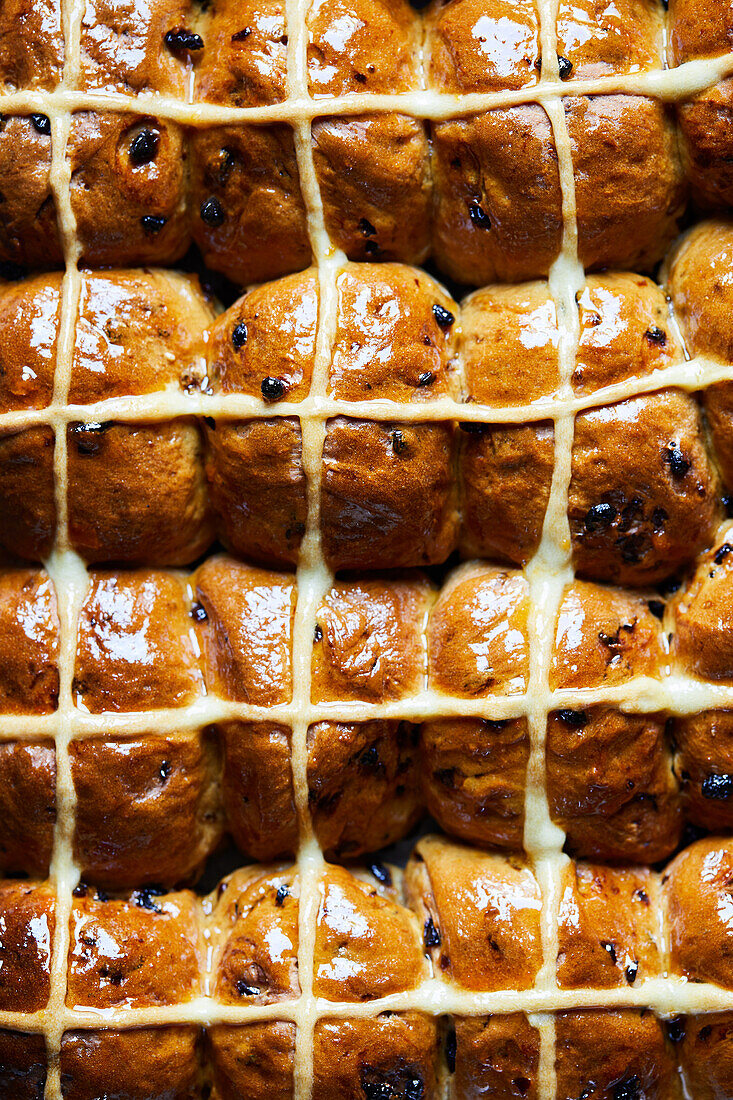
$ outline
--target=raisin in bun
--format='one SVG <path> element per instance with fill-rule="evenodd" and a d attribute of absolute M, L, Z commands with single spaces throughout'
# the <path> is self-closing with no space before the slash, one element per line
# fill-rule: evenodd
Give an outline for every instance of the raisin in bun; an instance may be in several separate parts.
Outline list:
<path fill-rule="evenodd" d="M 68 145 L 71 173 L 70 198 L 82 260 L 91 265 L 176 262 L 185 252 L 189 242 L 187 210 L 188 190 L 187 143 L 181 125 L 156 117 L 88 110 L 72 114 Z M 85 9 L 81 22 L 79 88 L 86 92 L 117 92 L 133 96 L 161 94 L 184 100 L 186 88 L 186 58 L 171 47 L 170 34 L 185 25 L 189 17 L 188 4 L 180 0 L 155 0 L 150 4 L 121 10 L 109 0 L 93 0 Z"/>
<path fill-rule="evenodd" d="M 547 732 L 547 783 L 552 817 L 567 833 L 567 848 L 572 854 L 587 858 L 634 862 L 654 862 L 671 854 L 679 840 L 682 825 L 678 793 L 663 714 L 634 713 L 633 708 L 599 704 L 590 707 L 562 708 L 550 713 Z M 566 589 L 558 611 L 555 645 L 550 674 L 550 686 L 553 690 L 614 688 L 639 676 L 659 680 L 664 673 L 667 660 L 660 623 L 643 597 L 578 580 Z"/>
<path fill-rule="evenodd" d="M 319 903 L 314 958 L 314 994 L 333 1000 L 360 1002 L 415 987 L 428 974 L 415 916 L 399 903 L 400 891 L 387 867 L 380 870 L 380 881 L 367 874 L 356 876 L 337 866 L 327 866 L 318 886 Z M 226 1003 L 273 1003 L 291 1000 L 298 994 L 297 953 L 299 934 L 299 882 L 293 868 L 275 866 L 234 873 L 210 902 L 215 996 Z M 375 1087 L 415 1087 L 427 1098 L 436 1097 L 435 1024 L 419 1014 L 412 1012 L 366 1017 L 324 1019 L 316 1022 L 313 1054 L 314 1096 L 327 1100 Z M 208 1033 L 215 1084 L 223 1096 L 291 1097 L 294 1060 L 294 1027 L 284 1022 L 250 1026 L 216 1026 Z"/>
<path fill-rule="evenodd" d="M 198 425 L 190 418 L 152 422 L 74 421 L 67 429 L 69 530 L 72 546 L 90 562 L 117 561 L 173 566 L 194 560 L 210 545 L 212 529 L 204 478 L 202 445 Z M 81 405 L 111 399 L 195 388 L 201 375 L 200 356 L 204 329 L 211 320 L 212 311 L 195 278 L 158 270 L 83 275 L 68 401 Z"/>
<path fill-rule="evenodd" d="M 458 475 L 462 517 L 461 548 L 466 555 L 486 556 L 524 565 L 539 545 L 551 483 L 554 460 L 554 434 L 551 422 L 492 424 L 466 420 L 459 425 Z M 465 401 L 490 405 L 524 405 L 554 393 L 559 383 L 558 343 L 559 335 L 555 305 L 546 282 L 533 282 L 511 287 L 491 286 L 475 292 L 462 302 L 459 350 L 464 372 Z"/>
<path fill-rule="evenodd" d="M 232 552 L 267 565 L 295 565 L 307 515 L 306 482 L 302 466 L 301 428 L 297 417 L 235 420 L 206 418 L 208 490 L 216 517 L 219 535 Z M 213 393 L 236 393 L 267 401 L 274 392 L 286 401 L 301 401 L 309 391 L 315 353 L 319 285 L 315 268 L 256 288 L 224 312 L 210 329 L 207 347 L 207 371 Z"/>
<path fill-rule="evenodd" d="M 196 128 L 190 135 L 191 175 L 189 206 L 191 233 L 207 264 L 240 284 L 260 282 L 308 267 L 311 254 L 292 127 L 284 123 L 261 125 L 231 125 Z M 230 0 L 205 13 L 200 27 L 204 46 L 196 69 L 195 100 L 233 107 L 248 107 L 282 102 L 286 97 L 287 41 L 284 0 L 234 2 Z"/>
<path fill-rule="evenodd" d="M 458 282 L 480 285 L 495 281 L 518 281 L 546 274 L 561 248 L 562 222 L 560 181 L 553 134 L 548 116 L 538 104 L 526 104 L 432 124 L 434 199 L 433 253 L 440 268 Z M 461 0 L 450 5 L 432 4 L 426 14 L 427 87 L 438 92 L 455 94 L 482 93 L 533 86 L 540 79 L 536 64 L 540 54 L 539 18 L 533 0 L 510 5 L 500 0 Z"/>
<path fill-rule="evenodd" d="M 423 121 L 392 112 L 373 114 L 366 113 L 344 118 L 323 117 L 314 120 L 312 134 L 314 167 L 323 203 L 325 224 L 331 241 L 353 260 L 396 260 L 411 263 L 421 263 L 429 253 L 432 192 L 428 141 Z M 420 87 L 421 18 L 407 0 L 328 0 L 311 6 L 307 19 L 309 36 L 307 64 L 309 91 L 315 97 L 406 93 Z"/>
<path fill-rule="evenodd" d="M 457 522 L 453 462 L 453 429 L 450 423 L 383 422 L 338 416 L 326 422 L 321 488 L 321 526 L 323 550 L 327 563 L 334 569 L 398 568 L 433 564 L 445 560 L 456 540 Z M 452 366 L 456 306 L 436 281 L 408 267 L 382 264 L 370 266 L 349 265 L 337 278 L 338 309 L 328 389 L 335 398 L 350 401 L 386 398 L 402 404 L 425 403 L 455 394 Z"/>
<path fill-rule="evenodd" d="M 716 363 L 733 364 L 733 327 L 730 314 L 733 297 L 729 283 L 728 250 L 733 242 L 733 226 L 729 221 L 718 220 L 698 224 L 680 240 L 667 259 L 665 271 L 669 291 L 678 321 L 690 355 L 703 357 Z M 702 396 L 712 448 L 726 488 L 733 487 L 733 385 L 726 380 L 706 387 Z"/>
<path fill-rule="evenodd" d="M 71 918 L 67 1005 L 87 1006 L 96 1010 L 184 1004 L 201 993 L 204 950 L 197 904 L 192 895 L 142 889 L 127 897 L 111 898 L 81 887 L 76 892 Z M 62 1038 L 60 1058 L 64 1095 L 79 1100 L 90 1100 L 108 1090 L 112 1081 L 122 1094 L 131 1098 L 175 1096 L 177 1100 L 192 1096 L 201 1079 L 198 1030 L 194 1025 L 177 1027 L 67 1031 Z"/>
<path fill-rule="evenodd" d="M 661 101 L 634 94 L 569 96 L 564 102 L 575 180 L 579 256 L 586 270 L 613 267 L 650 271 L 659 260 L 675 234 L 687 195 L 679 159 L 673 113 Z M 593 0 L 559 4 L 557 49 L 561 59 L 561 78 L 567 74 L 578 80 L 655 71 L 663 68 L 663 8 L 661 3 L 639 4 L 632 0 L 599 8 Z"/>
<path fill-rule="evenodd" d="M 539 919 L 541 899 L 538 883 L 523 859 L 475 852 L 433 836 L 420 840 L 406 871 L 407 896 L 422 926 L 424 945 L 436 974 L 446 981 L 471 990 L 528 989 L 532 986 L 542 961 Z M 504 1016 L 454 1018 L 451 1036 L 452 1094 L 461 1100 L 470 1100 L 489 1091 L 503 1100 L 518 1094 L 537 1097 L 540 1047 L 539 1033 L 522 1013 L 514 1012 Z"/>

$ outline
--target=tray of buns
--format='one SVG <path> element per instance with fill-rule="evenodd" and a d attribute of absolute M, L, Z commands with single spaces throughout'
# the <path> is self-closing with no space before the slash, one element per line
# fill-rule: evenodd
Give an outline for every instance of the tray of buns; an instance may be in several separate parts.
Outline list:
<path fill-rule="evenodd" d="M 0 1100 L 732 1100 L 733 1082 L 733 4 L 722 0 L 0 0 Z"/>

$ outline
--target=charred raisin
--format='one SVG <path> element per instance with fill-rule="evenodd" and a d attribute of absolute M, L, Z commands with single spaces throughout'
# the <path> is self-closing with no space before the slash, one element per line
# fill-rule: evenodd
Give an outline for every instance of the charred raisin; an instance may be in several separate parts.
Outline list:
<path fill-rule="evenodd" d="M 148 163 L 152 161 L 156 158 L 159 147 L 159 136 L 156 132 L 146 128 L 140 131 L 133 140 L 130 146 L 129 154 L 131 162 L 136 166 L 140 166 Z"/>

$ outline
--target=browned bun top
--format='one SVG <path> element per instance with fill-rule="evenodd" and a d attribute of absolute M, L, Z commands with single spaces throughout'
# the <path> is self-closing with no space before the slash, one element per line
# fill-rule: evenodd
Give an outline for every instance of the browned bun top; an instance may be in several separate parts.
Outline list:
<path fill-rule="evenodd" d="M 175 575 L 148 571 L 133 571 L 123 574 L 97 572 L 91 573 L 89 588 L 80 612 L 73 691 L 78 705 L 91 712 L 137 710 L 187 705 L 201 692 L 203 684 L 197 651 L 192 641 L 190 608 L 181 582 Z"/>
<path fill-rule="evenodd" d="M 595 79 L 612 74 L 641 72 L 662 67 L 664 12 L 662 0 L 623 0 L 609 4 L 603 0 L 561 0 L 558 9 L 557 36 L 558 54 L 572 63 L 572 76 L 577 79 Z"/>
<path fill-rule="evenodd" d="M 427 41 L 429 49 L 431 86 L 450 92 L 489 92 L 505 88 L 516 88 L 537 83 L 539 76 L 536 62 L 540 55 L 539 18 L 536 0 L 521 0 L 515 4 L 503 0 L 456 0 L 448 5 L 436 1 L 429 8 L 426 17 Z"/>
<path fill-rule="evenodd" d="M 527 625 L 529 606 L 527 582 L 521 574 L 471 562 L 454 572 L 443 587 L 431 613 L 428 629 L 429 676 L 431 685 L 448 694 L 482 698 L 494 694 L 514 694 L 526 690 L 529 672 Z"/>
<path fill-rule="evenodd" d="M 408 0 L 320 0 L 311 6 L 307 19 L 309 34 L 307 66 L 310 92 L 315 96 L 399 92 L 418 86 L 419 52 L 421 41 L 421 28 L 419 16 Z"/>
<path fill-rule="evenodd" d="M 0 81 L 8 92 L 21 88 L 37 88 L 52 89 L 62 74 L 64 49 L 60 0 L 9 0 L 0 11 Z"/>
<path fill-rule="evenodd" d="M 201 27 L 204 44 L 203 54 L 196 70 L 196 93 L 198 99 L 239 107 L 276 102 L 286 98 L 287 37 L 285 33 L 285 12 L 282 0 L 226 0 L 210 10 Z"/>
<path fill-rule="evenodd" d="M 711 982 L 729 989 L 733 984 L 733 967 L 728 946 L 730 935 L 729 890 L 733 864 L 733 852 L 730 839 L 709 838 L 696 842 L 681 852 L 667 869 L 662 881 L 669 941 L 670 968 L 673 974 L 681 975 L 694 982 Z"/>
<path fill-rule="evenodd" d="M 542 962 L 540 931 L 541 894 L 539 886 L 528 864 L 522 858 L 477 852 L 436 837 L 427 837 L 419 842 L 407 870 L 406 883 L 410 903 L 422 917 L 424 944 L 437 973 L 445 973 L 459 985 L 472 990 L 531 989 Z"/>
<path fill-rule="evenodd" d="M 165 894 L 143 888 L 127 898 L 112 899 L 80 889 L 75 896 L 70 922 L 71 938 L 69 947 L 67 1005 L 101 1008 L 153 1006 L 186 1002 L 201 993 L 201 972 L 204 953 L 196 902 L 190 893 Z"/>

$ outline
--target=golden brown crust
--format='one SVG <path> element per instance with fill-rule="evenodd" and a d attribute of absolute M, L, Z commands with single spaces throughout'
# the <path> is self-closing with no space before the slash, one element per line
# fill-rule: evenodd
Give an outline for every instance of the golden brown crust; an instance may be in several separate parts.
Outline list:
<path fill-rule="evenodd" d="M 420 19 L 408 0 L 322 0 L 311 7 L 307 17 L 308 34 L 308 52 L 307 63 L 310 92 L 316 96 L 338 96 L 350 93 L 391 93 L 417 87 L 418 53 L 421 37 Z"/>
<path fill-rule="evenodd" d="M 337 1001 L 362 1002 L 416 987 L 428 976 L 419 928 L 414 914 L 381 893 L 375 881 L 367 876 L 358 879 L 342 868 L 329 864 L 321 880 L 318 925 L 315 944 L 313 993 L 318 996 Z"/>
<path fill-rule="evenodd" d="M 607 267 L 648 271 L 659 261 L 676 233 L 685 202 L 685 186 L 677 152 L 676 133 L 670 113 L 662 103 L 637 96 L 571 97 L 564 103 L 574 166 L 580 259 L 587 270 Z"/>
<path fill-rule="evenodd" d="M 568 863 L 564 869 L 560 899 L 557 974 L 559 986 L 564 989 L 629 987 L 648 978 L 659 976 L 662 966 L 660 954 L 658 910 L 659 903 L 657 875 L 642 868 L 613 869 L 595 865 Z"/>
<path fill-rule="evenodd" d="M 262 399 L 262 381 L 267 377 L 280 379 L 284 386 L 283 398 L 292 401 L 304 398 L 309 390 L 316 348 L 316 336 L 319 308 L 319 282 L 316 269 L 310 268 L 305 271 L 258 287 L 241 298 L 222 314 L 208 330 L 207 357 L 209 379 L 214 392 L 246 394 Z"/>
<path fill-rule="evenodd" d="M 691 397 L 677 391 L 663 391 L 580 414 L 576 420 L 569 499 L 569 514 L 576 569 L 580 575 L 631 585 L 654 583 L 677 571 L 712 541 L 715 521 L 718 517 L 717 480 L 704 447 L 699 410 Z"/>
<path fill-rule="evenodd" d="M 354 260 L 393 260 L 418 264 L 427 258 L 430 248 L 432 194 L 428 143 L 422 122 L 399 114 L 361 116 L 338 121 L 331 119 L 316 119 L 312 131 L 314 167 L 323 202 L 325 225 L 332 242 Z"/>
<path fill-rule="evenodd" d="M 638 1010 L 586 1011 L 558 1013 L 556 1017 L 556 1052 L 557 1096 L 580 1097 L 585 1090 L 589 1097 L 600 1098 L 638 1094 L 653 1100 L 678 1100 L 681 1094 L 673 1053 L 666 1039 L 662 1024 L 647 1008 Z"/>
<path fill-rule="evenodd" d="M 288 702 L 292 691 L 291 651 L 296 592 L 292 577 L 254 568 L 223 557 L 208 559 L 194 576 L 196 597 L 203 609 L 197 616 L 202 634 L 207 688 L 223 697 L 262 706 Z"/>
<path fill-rule="evenodd" d="M 733 198 L 733 174 L 729 163 L 732 149 L 729 120 L 733 96 L 733 81 L 725 80 L 676 105 L 683 163 L 697 204 L 708 209 L 730 208 Z M 691 0 L 671 0 L 668 19 L 669 50 L 672 64 L 677 65 L 698 58 L 720 56 L 730 51 L 733 38 L 733 12 L 724 4 L 699 4 Z"/>
<path fill-rule="evenodd" d="M 55 751 L 52 742 L 45 741 L 37 743 L 8 742 L 0 745 L 0 867 L 3 873 L 22 873 L 37 877 L 44 877 L 48 874 L 54 840 L 53 833 L 56 814 L 56 776 Z"/>
<path fill-rule="evenodd" d="M 406 873 L 407 898 L 423 924 L 424 941 L 437 973 L 443 973 L 465 988 L 484 991 L 531 988 L 542 962 L 540 931 L 541 890 L 524 859 L 474 851 L 437 837 L 427 837 L 418 843 Z"/>
<path fill-rule="evenodd" d="M 183 1003 L 199 994 L 204 953 L 200 935 L 196 900 L 188 893 L 162 895 L 144 888 L 130 896 L 130 900 L 103 900 L 82 888 L 76 891 L 71 915 L 66 1004 L 100 1008 L 139 1007 Z"/>
<path fill-rule="evenodd" d="M 164 37 L 168 31 L 184 26 L 189 5 L 183 0 L 158 0 L 142 5 L 134 0 L 91 0 L 85 7 L 81 24 L 80 40 L 81 58 L 81 85 L 87 90 L 111 90 L 134 94 L 156 90 L 182 99 L 185 93 L 185 67 L 181 58 L 165 46 Z"/>
<path fill-rule="evenodd" d="M 265 126 L 238 126 L 199 128 L 190 138 L 191 178 L 189 209 L 191 232 L 207 264 L 242 285 L 273 278 L 307 267 L 311 252 L 291 126 L 278 124 Z M 256 106 L 282 101 L 287 96 L 287 39 L 283 0 L 230 2 L 217 6 L 202 28 L 205 46 L 196 81 L 195 98 L 236 107 Z"/>
<path fill-rule="evenodd" d="M 190 388 L 201 352 L 204 330 L 213 320 L 213 311 L 196 277 L 171 271 L 145 269 L 83 273 L 69 393 L 70 403 L 84 404 L 131 395 L 151 393 L 171 387 Z"/>
<path fill-rule="evenodd" d="M 140 710 L 187 705 L 201 692 L 202 678 L 199 663 L 191 638 L 192 621 L 182 585 L 173 574 L 148 571 L 131 571 L 123 574 L 95 571 L 90 576 L 90 585 L 80 612 L 73 690 L 78 705 L 91 712 Z"/>
<path fill-rule="evenodd" d="M 311 697 L 314 702 L 339 699 L 384 703 L 417 693 L 424 684 L 426 673 L 424 630 L 428 610 L 433 594 L 425 578 L 407 575 L 403 578 L 383 580 L 368 579 L 334 583 L 318 611 L 312 659 Z"/>
<path fill-rule="evenodd" d="M 84 261 L 91 265 L 177 262 L 186 251 L 189 241 L 185 206 L 186 162 L 182 130 L 175 124 L 158 119 L 143 127 L 138 116 L 95 113 L 88 111 L 72 115 L 67 154 L 71 164 L 71 203 Z M 158 146 L 154 159 L 137 165 L 131 157 L 131 145 L 143 128 L 158 134 Z"/>
<path fill-rule="evenodd" d="M 420 812 L 417 775 L 416 730 L 406 723 L 378 720 L 359 724 L 323 722 L 311 726 L 308 736 L 308 767 L 309 803 L 315 832 L 325 853 L 350 859 L 399 840 L 415 822 Z M 263 723 L 230 722 L 221 727 L 224 754 L 223 797 L 228 826 L 240 848 L 258 860 L 270 860 L 297 852 L 298 828 L 292 780 L 290 732 L 285 727 Z"/>
<path fill-rule="evenodd" d="M 515 1100 L 519 1095 L 526 1100 L 537 1100 L 540 1050 L 540 1033 L 530 1025 L 525 1015 L 517 1013 L 487 1017 L 455 1018 L 455 1073 L 452 1077 L 452 1096 L 457 1100 L 477 1100 L 487 1094 L 496 1100 Z"/>
<path fill-rule="evenodd" d="M 731 1057 L 733 1030 L 733 1014 L 722 1013 L 688 1017 L 683 1023 L 681 1040 L 677 1049 L 679 1065 L 685 1081 L 688 1095 L 694 1096 L 696 1100 L 713 1100 L 731 1093 L 733 1089 L 733 1063 Z"/>
<path fill-rule="evenodd" d="M 733 301 L 733 293 L 728 280 L 729 266 L 728 255 L 733 242 L 733 222 L 723 219 L 717 219 L 699 223 L 679 240 L 666 262 L 664 272 L 675 313 L 690 354 L 707 356 L 729 362 L 733 361 L 733 329 L 730 312 Z"/>
<path fill-rule="evenodd" d="M 386 399 L 398 402 L 427 402 L 453 393 L 451 372 L 454 349 L 454 327 L 459 307 L 435 281 L 420 271 L 403 265 L 368 264 L 349 264 L 337 278 L 338 305 L 337 322 L 330 363 L 330 391 L 336 399 L 357 401 Z"/>
<path fill-rule="evenodd" d="M 35 1013 L 46 1006 L 49 997 L 52 948 L 55 926 L 55 895 L 51 885 L 26 882 L 3 881 L 0 886 L 0 1011 Z"/>
<path fill-rule="evenodd" d="M 312 131 L 314 165 L 322 197 L 327 230 L 336 246 L 343 249 L 351 259 L 386 259 L 421 262 L 429 251 L 431 197 L 427 138 L 421 121 L 390 113 L 342 119 L 316 119 Z M 329 0 L 311 7 L 307 20 L 309 32 L 307 67 L 311 94 L 317 96 L 359 93 L 398 93 L 419 87 L 418 63 L 422 28 L 419 16 L 406 0 L 388 3 L 384 0 Z"/>
<path fill-rule="evenodd" d="M 677 784 L 673 775 L 663 719 L 653 715 L 630 715 L 609 707 L 559 710 L 550 715 L 547 734 L 547 783 L 553 817 L 567 831 L 569 851 L 588 858 L 652 862 L 672 852 L 681 829 Z M 559 609 L 550 675 L 551 689 L 582 689 L 619 685 L 637 676 L 660 677 L 665 660 L 660 623 L 653 615 L 646 599 L 578 580 L 566 589 Z"/>
<path fill-rule="evenodd" d="M 433 3 L 425 16 L 431 85 L 442 90 L 456 93 L 472 91 L 487 93 L 508 88 L 518 88 L 537 83 L 539 75 L 536 63 L 540 55 L 539 14 L 535 0 L 456 0 L 448 4 Z"/>
<path fill-rule="evenodd" d="M 515 282 L 545 276 L 560 250 L 562 234 L 561 191 L 556 151 L 550 121 L 540 105 L 528 104 L 505 110 L 493 110 L 471 119 L 437 123 L 433 127 L 434 224 L 432 252 L 440 268 L 459 283 L 481 285 L 496 281 Z"/>
<path fill-rule="evenodd" d="M 266 564 L 295 565 L 306 519 L 306 486 L 302 463 L 300 426 L 296 418 L 235 422 L 206 420 L 207 457 L 206 471 L 210 495 L 217 517 L 220 537 L 234 552 Z M 318 280 L 312 270 L 255 289 L 226 311 L 210 330 L 208 369 L 212 388 L 223 393 L 242 393 L 261 398 L 265 379 L 275 379 L 283 386 L 283 398 L 294 401 L 307 396 L 313 367 L 318 309 Z"/>
<path fill-rule="evenodd" d="M 566 588 L 559 606 L 549 683 L 551 689 L 591 688 L 622 683 L 636 676 L 658 677 L 665 657 L 661 624 L 650 608 L 650 601 L 627 592 L 581 581 L 575 581 Z"/>
<path fill-rule="evenodd" d="M 214 1095 L 224 1100 L 240 1100 L 244 1095 L 250 1100 L 292 1100 L 293 1093 L 295 1046 L 295 1024 L 277 1021 L 272 1023 L 235 1026 L 218 1025 L 207 1030 L 207 1050 L 217 1091 Z"/>
<path fill-rule="evenodd" d="M 729 988 L 733 985 L 733 960 L 728 949 L 729 921 L 728 903 L 730 882 L 733 874 L 733 847 L 730 841 L 712 838 L 697 841 L 679 854 L 669 866 L 662 880 L 669 940 L 670 971 L 693 981 L 711 982 Z"/>
<path fill-rule="evenodd" d="M 376 1017 L 317 1021 L 314 1032 L 313 1067 L 313 1100 L 342 1100 L 346 1097 L 376 1096 L 415 1097 L 434 1100 L 439 1096 L 436 1066 L 437 1029 L 435 1020 L 415 1012 L 400 1014 L 389 1013 Z"/>
<path fill-rule="evenodd" d="M 8 283 L 0 287 L 0 407 L 3 412 L 28 408 L 42 408 L 50 404 L 53 394 L 60 306 L 61 274 L 52 274 L 32 277 L 16 284 Z"/>
<path fill-rule="evenodd" d="M 725 80 L 691 99 L 677 104 L 678 129 L 683 167 L 696 205 L 704 210 L 729 210 L 733 204 L 733 174 L 730 163 L 733 152 L 729 122 L 733 101 L 733 81 Z"/>
<path fill-rule="evenodd" d="M 0 82 L 8 92 L 25 88 L 41 88 L 50 90 L 55 87 L 62 73 L 64 49 L 60 0 L 8 0 L 0 13 Z"/>
<path fill-rule="evenodd" d="M 666 739 L 664 720 L 656 716 L 628 715 L 608 707 L 601 706 L 580 710 L 561 710 L 550 715 L 547 732 L 547 785 L 552 817 L 567 834 L 567 849 L 575 855 L 592 859 L 652 863 L 670 855 L 680 840 L 682 821 L 677 784 Z"/>
<path fill-rule="evenodd" d="M 433 125 L 434 226 L 433 251 L 439 266 L 458 282 L 482 284 L 494 281 L 518 281 L 546 274 L 561 245 L 561 193 L 554 140 L 548 117 L 539 105 L 528 104 L 505 110 L 494 110 L 469 120 L 462 119 Z M 540 79 L 536 64 L 540 53 L 538 12 L 532 0 L 516 4 L 493 0 L 490 4 L 464 0 L 444 6 L 434 4 L 428 17 L 429 84 L 436 89 L 458 93 L 523 87 Z"/>
<path fill-rule="evenodd" d="M 690 354 L 733 362 L 733 328 L 730 321 L 733 295 L 729 286 L 727 255 L 733 240 L 733 225 L 721 220 L 700 223 L 682 239 L 669 258 L 666 272 L 671 296 L 677 317 Z M 730 383 L 723 382 L 709 387 L 704 391 L 703 399 L 713 445 L 723 478 L 728 486 L 733 485 L 733 400 Z"/>
<path fill-rule="evenodd" d="M 0 434 L 0 512 L 4 516 L 0 532 L 0 541 L 10 557 L 36 561 L 47 560 L 53 547 L 56 525 L 56 506 L 54 486 L 54 432 L 52 428 L 44 426 L 8 434 Z"/>
<path fill-rule="evenodd" d="M 562 0 L 559 6 L 557 28 L 557 47 L 559 55 L 571 62 L 573 79 L 595 79 L 615 74 L 642 72 L 662 67 L 662 57 L 664 12 L 662 0 L 623 0 L 611 3 L 606 0 Z"/>
<path fill-rule="evenodd" d="M 674 720 L 671 735 L 675 751 L 674 769 L 680 783 L 683 808 L 686 818 L 694 824 L 715 832 L 729 832 L 733 827 L 733 714 L 726 710 L 712 710 Z"/>
<path fill-rule="evenodd" d="M 296 853 L 298 841 L 298 827 L 292 779 L 290 731 L 284 726 L 267 723 L 227 722 L 218 727 L 223 757 L 222 789 L 221 793 L 227 826 L 238 846 L 257 861 L 268 861 Z"/>
<path fill-rule="evenodd" d="M 558 344 L 559 336 L 556 307 L 546 282 L 531 282 L 515 286 L 492 286 L 481 289 L 468 296 L 461 305 L 460 352 L 465 372 L 466 396 L 470 401 L 497 405 L 524 404 L 553 393 L 559 382 Z"/>
<path fill-rule="evenodd" d="M 71 773 L 77 800 L 74 839 L 75 857 L 84 878 L 105 887 L 120 888 L 153 884 L 173 885 L 197 877 L 204 861 L 215 846 L 219 831 L 216 780 L 216 762 L 211 744 L 197 735 L 187 739 L 153 736 L 135 740 L 115 741 L 82 740 L 70 743 Z"/>
<path fill-rule="evenodd" d="M 49 713 L 57 708 L 59 680 L 57 665 L 58 653 L 58 621 L 55 590 L 52 581 L 44 572 L 25 569 L 14 569 L 0 573 L 0 713 L 31 714 Z"/>
<path fill-rule="evenodd" d="M 160 424 L 71 424 L 67 429 L 67 452 L 69 531 L 72 544 L 79 554 L 89 562 L 117 561 L 134 564 L 181 565 L 196 559 L 206 550 L 214 536 L 205 486 L 201 437 L 196 423 L 181 420 Z"/>
<path fill-rule="evenodd" d="M 57 226 L 57 213 L 50 178 L 52 142 L 44 116 L 38 117 L 40 131 L 29 117 L 6 115 L 0 121 L 0 175 L 4 200 L 0 207 L 0 261 L 16 265 L 45 268 L 62 266 L 63 254 Z M 7 42 L 6 36 L 0 36 L 0 41 Z"/>
<path fill-rule="evenodd" d="M 307 230 L 305 205 L 301 192 L 292 129 L 288 124 L 267 126 L 228 126 L 197 130 L 190 141 L 191 177 L 189 204 L 190 232 L 207 265 L 222 272 L 239 285 L 272 279 L 307 267 L 311 261 L 311 249 Z"/>
<path fill-rule="evenodd" d="M 328 421 L 323 456 L 321 511 L 322 542 L 325 559 L 334 570 L 372 568 L 378 562 L 383 569 L 422 566 L 445 561 L 455 541 L 457 524 L 453 467 L 453 430 L 450 424 L 383 423 L 338 417 Z"/>
<path fill-rule="evenodd" d="M 675 599 L 675 628 L 672 647 L 673 656 L 679 666 L 688 673 L 708 680 L 731 680 L 733 676 L 733 654 L 729 625 L 731 618 L 731 588 L 729 580 L 733 566 L 730 543 L 719 536 L 713 549 L 700 560 L 692 578 Z"/>
<path fill-rule="evenodd" d="M 232 552 L 268 566 L 287 566 L 296 564 L 307 517 L 307 486 L 302 464 L 302 441 L 298 418 L 281 417 L 232 424 L 220 421 L 206 426 L 207 454 L 206 471 L 209 493 L 221 539 Z"/>
<path fill-rule="evenodd" d="M 204 51 L 196 70 L 196 98 L 235 107 L 243 107 L 282 101 L 287 96 L 287 37 L 285 33 L 285 14 L 283 0 L 225 0 L 208 13 L 203 22 Z"/>
<path fill-rule="evenodd" d="M 523 575 L 480 564 L 470 564 L 456 570 L 444 585 L 431 613 L 428 628 L 429 681 L 432 687 L 449 694 L 480 698 L 496 694 L 513 694 L 526 690 L 529 672 L 529 656 L 527 636 L 528 587 Z"/>
<path fill-rule="evenodd" d="M 218 1000 L 226 1004 L 264 1004 L 293 999 L 299 994 L 297 964 L 299 905 L 299 887 L 295 868 L 254 866 L 236 872 L 223 881 L 211 899 L 211 914 L 207 923 L 213 955 L 214 993 Z"/>
<path fill-rule="evenodd" d="M 47 1059 L 45 1037 L 41 1034 L 28 1034 L 6 1030 L 0 1030 L 0 1096 L 9 1100 L 36 1100 L 43 1095 L 47 1068 Z"/>
<path fill-rule="evenodd" d="M 670 323 L 669 310 L 663 291 L 647 277 L 619 272 L 619 274 L 590 276 L 578 299 L 580 335 L 572 381 L 575 393 L 586 394 L 632 377 L 642 377 L 682 360 L 682 351 Z"/>
<path fill-rule="evenodd" d="M 65 1032 L 62 1042 L 60 1057 L 61 1080 L 64 1100 L 94 1100 L 105 1093 L 113 1082 L 118 1094 L 128 1100 L 194 1100 L 201 1095 L 201 1073 L 198 1029 L 194 1027 L 162 1027 L 143 1029 Z"/>
<path fill-rule="evenodd" d="M 403 837 L 415 823 L 420 814 L 417 750 L 417 728 L 405 722 L 377 720 L 363 723 L 321 722 L 311 726 L 308 736 L 308 772 L 309 800 L 315 832 L 326 855 L 345 860 L 390 845 Z"/>
<path fill-rule="evenodd" d="M 526 770 L 529 757 L 529 739 L 526 719 L 492 721 L 487 719 L 457 718 L 422 723 L 420 771 L 424 796 L 429 812 L 450 835 L 472 844 L 519 850 L 523 841 Z"/>
<path fill-rule="evenodd" d="M 541 539 L 545 513 L 549 499 L 554 465 L 554 431 L 551 422 L 543 421 L 536 425 L 516 427 L 462 423 L 459 438 L 458 472 L 461 507 L 461 549 L 466 556 L 497 558 L 519 565 L 525 565 L 536 551 Z"/>
<path fill-rule="evenodd" d="M 696 0 L 670 0 L 669 7 L 668 26 L 670 53 L 673 64 L 678 65 L 695 58 L 704 57 L 715 57 L 728 52 L 733 31 L 733 14 L 727 6 L 711 3 L 700 3 Z"/>

